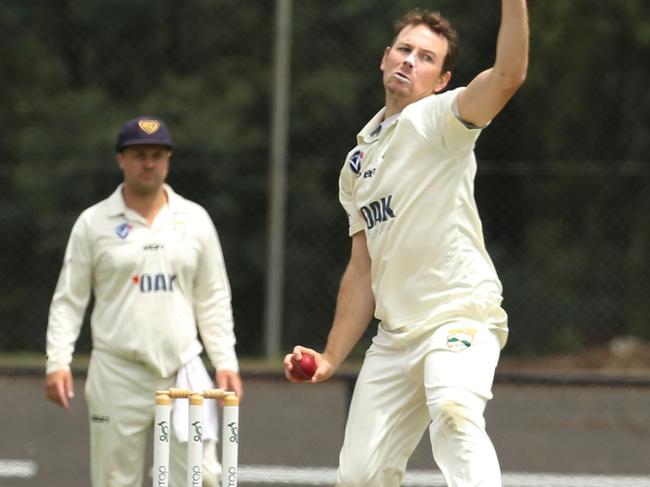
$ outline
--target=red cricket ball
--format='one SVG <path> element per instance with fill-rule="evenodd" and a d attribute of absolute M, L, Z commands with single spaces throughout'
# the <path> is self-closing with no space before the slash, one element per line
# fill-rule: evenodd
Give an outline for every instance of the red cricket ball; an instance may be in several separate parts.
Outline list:
<path fill-rule="evenodd" d="M 307 380 L 311 379 L 315 372 L 317 368 L 315 357 L 311 354 L 302 352 L 302 356 L 300 362 L 292 358 L 292 362 L 293 368 L 291 372 L 294 376 L 300 379 Z"/>

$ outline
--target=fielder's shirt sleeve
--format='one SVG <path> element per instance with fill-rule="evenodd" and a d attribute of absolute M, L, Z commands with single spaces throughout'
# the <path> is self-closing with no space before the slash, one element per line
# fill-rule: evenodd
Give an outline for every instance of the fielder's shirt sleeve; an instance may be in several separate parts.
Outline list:
<path fill-rule="evenodd" d="M 63 263 L 50 307 L 46 339 L 46 346 L 47 360 L 46 372 L 50 373 L 57 370 L 68 370 L 71 362 L 75 344 L 81 328 L 85 311 L 91 292 L 91 246 L 88 236 L 88 220 L 90 211 L 86 211 L 78 218 L 73 227 L 66 247 Z"/>
<path fill-rule="evenodd" d="M 194 305 L 198 328 L 207 353 L 213 366 L 218 370 L 226 370 L 239 371 L 238 362 L 235 350 L 235 343 L 234 324 L 231 301 L 231 292 L 224 259 L 217 232 L 208 214 L 204 211 L 204 226 L 205 232 L 203 244 L 203 251 L 199 262 L 195 288 L 195 298 Z"/>

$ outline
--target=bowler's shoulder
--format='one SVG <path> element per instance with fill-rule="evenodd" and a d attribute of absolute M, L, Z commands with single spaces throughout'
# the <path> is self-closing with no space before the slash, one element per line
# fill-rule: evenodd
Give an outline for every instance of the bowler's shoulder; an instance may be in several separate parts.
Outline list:
<path fill-rule="evenodd" d="M 429 95 L 408 106 L 405 110 L 410 111 L 424 110 L 450 106 L 461 91 L 465 89 L 465 87 L 459 87 L 457 88 L 439 93 Z"/>
<path fill-rule="evenodd" d="M 444 123 L 452 109 L 453 102 L 458 94 L 464 88 L 458 88 L 437 94 L 432 94 L 412 103 L 403 109 L 401 114 L 399 123 L 402 130 L 414 130 L 421 135 L 423 139 L 429 139 L 433 134 L 438 133 L 443 129 Z"/>

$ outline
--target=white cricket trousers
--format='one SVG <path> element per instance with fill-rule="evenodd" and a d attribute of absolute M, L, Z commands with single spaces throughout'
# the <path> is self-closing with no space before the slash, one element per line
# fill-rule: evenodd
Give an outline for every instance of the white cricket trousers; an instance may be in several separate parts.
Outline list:
<path fill-rule="evenodd" d="M 136 487 L 153 485 L 149 477 L 144 475 L 145 453 L 153 442 L 152 426 L 155 412 L 155 391 L 174 387 L 175 377 L 163 378 L 145 367 L 101 351 L 93 350 L 89 366 L 85 389 L 85 396 L 88 407 L 90 427 L 90 464 L 92 487 Z M 170 447 L 170 487 L 184 487 L 186 483 L 186 459 L 187 443 L 180 443 L 172 433 Z M 214 442 L 205 442 L 204 446 L 203 473 L 203 486 L 219 486 L 220 466 L 216 457 L 216 446 Z"/>
<path fill-rule="evenodd" d="M 468 323 L 440 326 L 426 336 L 406 341 L 380 329 L 367 353 L 358 377 L 350 407 L 337 475 L 337 487 L 397 487 L 403 478 L 408 460 L 428 425 L 433 456 L 449 487 L 501 487 L 500 467 L 494 448 L 486 432 L 483 413 L 487 402 L 492 396 L 491 389 L 501 347 L 497 334 L 482 323 Z"/>

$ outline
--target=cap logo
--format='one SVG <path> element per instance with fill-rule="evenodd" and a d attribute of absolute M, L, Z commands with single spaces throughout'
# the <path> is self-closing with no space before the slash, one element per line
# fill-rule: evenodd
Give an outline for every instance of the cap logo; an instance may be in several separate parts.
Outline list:
<path fill-rule="evenodd" d="M 150 135 L 154 133 L 158 130 L 160 126 L 160 122 L 156 120 L 139 120 L 138 124 L 141 130 Z"/>

